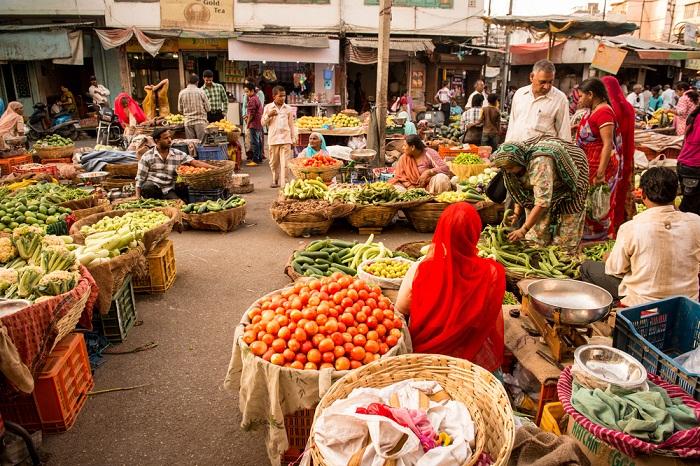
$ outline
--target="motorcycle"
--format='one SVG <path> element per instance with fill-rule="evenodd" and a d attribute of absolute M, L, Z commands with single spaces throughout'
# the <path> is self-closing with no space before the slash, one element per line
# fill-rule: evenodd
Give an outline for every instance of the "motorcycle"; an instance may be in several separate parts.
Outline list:
<path fill-rule="evenodd" d="M 440 104 L 432 104 L 432 109 L 423 112 L 419 112 L 416 117 L 416 121 L 426 120 L 430 128 L 439 127 L 445 124 L 445 120 L 444 113 L 440 109 Z"/>
<path fill-rule="evenodd" d="M 118 118 L 113 109 L 108 106 L 100 105 L 90 104 L 89 109 L 98 113 L 98 126 L 96 136 L 96 143 L 103 145 L 113 146 L 123 150 L 128 146 L 125 138 Z"/>
<path fill-rule="evenodd" d="M 63 137 L 69 138 L 74 140 L 77 139 L 79 128 L 79 120 L 73 119 L 69 113 L 65 112 L 60 112 L 50 120 L 46 104 L 42 103 L 37 103 L 33 105 L 34 111 L 27 121 L 28 130 L 27 135 L 29 141 L 36 141 L 46 136 L 57 134 Z"/>

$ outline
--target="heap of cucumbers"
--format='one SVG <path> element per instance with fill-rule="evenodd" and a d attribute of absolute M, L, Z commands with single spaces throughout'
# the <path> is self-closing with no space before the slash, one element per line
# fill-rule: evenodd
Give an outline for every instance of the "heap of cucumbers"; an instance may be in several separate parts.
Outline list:
<path fill-rule="evenodd" d="M 329 276 L 335 272 L 339 272 L 353 276 L 357 274 L 356 270 L 346 266 L 343 263 L 353 256 L 352 249 L 357 243 L 333 239 L 328 239 L 324 240 L 318 240 L 311 243 L 303 250 L 295 252 L 293 260 L 291 264 L 294 270 L 298 273 L 305 276 Z"/>
<path fill-rule="evenodd" d="M 182 207 L 182 213 L 201 214 L 213 212 L 217 212 L 229 209 L 240 207 L 246 204 L 246 200 L 237 195 L 233 195 L 226 199 L 210 200 L 202 202 L 192 203 L 186 205 Z"/>

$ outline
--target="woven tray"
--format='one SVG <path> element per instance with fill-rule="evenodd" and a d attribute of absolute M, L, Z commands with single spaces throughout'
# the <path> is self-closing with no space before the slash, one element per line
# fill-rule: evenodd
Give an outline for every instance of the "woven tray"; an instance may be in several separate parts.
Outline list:
<path fill-rule="evenodd" d="M 325 235 L 328 231 L 333 223 L 333 219 L 326 220 L 320 220 L 305 222 L 297 222 L 289 221 L 277 222 L 277 225 L 288 235 L 292 237 L 305 237 Z"/>
<path fill-rule="evenodd" d="M 435 202 L 430 202 L 405 210 L 404 212 L 410 223 L 416 231 L 423 233 L 429 233 L 434 232 L 442 212 L 451 204 L 447 203 Z"/>
<path fill-rule="evenodd" d="M 138 168 L 138 163 L 129 163 L 127 164 L 106 164 L 104 170 L 107 171 L 113 177 L 117 177 L 130 178 L 134 179 L 136 176 Z"/>
<path fill-rule="evenodd" d="M 229 186 L 235 167 L 235 162 L 226 160 L 219 161 L 207 161 L 206 163 L 218 167 L 205 172 L 194 174 L 183 174 L 179 175 L 185 183 L 190 187 L 200 189 L 209 189 L 224 188 Z"/>
<path fill-rule="evenodd" d="M 494 203 L 493 201 L 488 200 L 477 202 L 474 206 L 478 212 L 482 222 L 482 225 L 495 225 L 500 223 L 505 209 L 503 204 Z"/>
<path fill-rule="evenodd" d="M 340 160 L 334 166 L 318 167 L 304 167 L 300 166 L 301 161 L 305 159 L 301 158 L 298 158 L 291 161 L 288 166 L 294 176 L 300 179 L 313 179 L 320 178 L 325 182 L 330 182 L 338 173 L 343 164 Z"/>
<path fill-rule="evenodd" d="M 66 157 L 72 157 L 75 150 L 75 144 L 70 145 L 57 147 L 49 147 L 35 146 L 34 149 L 38 157 L 42 159 L 50 159 Z"/>
<path fill-rule="evenodd" d="M 348 220 L 351 225 L 356 228 L 383 228 L 387 226 L 398 212 L 398 208 L 378 205 L 366 205 L 368 206 L 357 205 L 349 215 Z"/>
<path fill-rule="evenodd" d="M 233 231 L 243 223 L 247 212 L 246 205 L 217 212 L 212 212 L 200 214 L 187 213 L 183 214 L 183 219 L 190 229 L 197 230 L 217 231 L 226 232 Z"/>

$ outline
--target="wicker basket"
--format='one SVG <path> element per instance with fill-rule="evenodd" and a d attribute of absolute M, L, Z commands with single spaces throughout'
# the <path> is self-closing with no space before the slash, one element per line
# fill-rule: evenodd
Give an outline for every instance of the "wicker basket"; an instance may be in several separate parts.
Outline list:
<path fill-rule="evenodd" d="M 135 178 L 137 173 L 138 167 L 138 163 L 129 163 L 127 164 L 106 164 L 104 170 L 108 172 L 112 177 Z"/>
<path fill-rule="evenodd" d="M 503 204 L 494 203 L 493 201 L 488 200 L 486 201 L 481 201 L 474 205 L 479 214 L 483 225 L 495 225 L 500 223 L 505 209 Z"/>
<path fill-rule="evenodd" d="M 429 202 L 410 209 L 406 209 L 404 212 L 407 218 L 413 227 L 417 232 L 426 233 L 434 232 L 442 212 L 450 205 L 449 203 L 433 202 Z"/>
<path fill-rule="evenodd" d="M 424 246 L 432 244 L 430 241 L 421 241 L 417 242 L 411 242 L 400 245 L 399 247 L 394 250 L 397 252 L 402 252 L 413 258 L 417 259 L 422 256 L 420 251 Z"/>
<path fill-rule="evenodd" d="M 314 167 L 304 167 L 300 165 L 304 158 L 296 158 L 288 164 L 290 170 L 295 177 L 301 179 L 313 179 L 320 178 L 325 182 L 330 182 L 338 173 L 343 164 L 340 160 L 334 166 Z"/>
<path fill-rule="evenodd" d="M 72 157 L 75 150 L 75 144 L 70 144 L 70 145 L 54 147 L 52 146 L 35 146 L 34 148 L 37 156 L 42 159 L 51 159 L 67 157 Z"/>
<path fill-rule="evenodd" d="M 356 228 L 383 228 L 387 226 L 398 212 L 398 208 L 389 206 L 372 205 L 363 206 L 359 205 L 348 215 L 348 220 L 351 225 Z"/>
<path fill-rule="evenodd" d="M 300 222 L 290 221 L 277 222 L 277 225 L 288 235 L 292 237 L 304 237 L 325 235 L 328 231 L 333 223 L 333 219 L 324 220 L 304 221 Z"/>
<path fill-rule="evenodd" d="M 460 181 L 467 180 L 469 177 L 478 175 L 484 172 L 485 169 L 489 167 L 489 165 L 485 163 L 483 164 L 474 164 L 470 165 L 456 164 L 448 161 L 448 166 L 454 175 L 458 177 Z"/>
<path fill-rule="evenodd" d="M 224 188 L 229 186 L 235 167 L 235 162 L 226 160 L 219 161 L 208 161 L 206 163 L 218 167 L 205 172 L 194 174 L 183 174 L 179 175 L 189 187 L 200 189 L 209 189 Z"/>
<path fill-rule="evenodd" d="M 317 406 L 309 442 L 313 463 L 317 466 L 329 466 L 314 441 L 315 422 L 325 408 L 329 407 L 334 401 L 346 398 L 355 388 L 382 388 L 404 380 L 426 380 L 438 382 L 452 399 L 464 403 L 469 410 L 476 427 L 476 447 L 472 456 L 465 465 L 476 465 L 482 452 L 488 453 L 493 460 L 493 466 L 503 466 L 508 462 L 513 446 L 515 435 L 513 413 L 505 390 L 495 376 L 484 369 L 465 360 L 439 355 L 417 354 L 408 354 L 399 356 L 381 359 L 351 372 L 335 383 L 323 397 Z"/>
<path fill-rule="evenodd" d="M 111 203 L 106 199 L 102 198 L 97 200 L 97 205 L 85 209 L 73 210 L 72 214 L 75 216 L 76 221 L 83 219 L 90 215 L 111 210 Z"/>
<path fill-rule="evenodd" d="M 116 177 L 114 178 L 110 177 L 99 183 L 104 190 L 108 191 L 112 189 L 121 189 L 127 186 L 135 183 L 134 178 L 120 178 Z"/>

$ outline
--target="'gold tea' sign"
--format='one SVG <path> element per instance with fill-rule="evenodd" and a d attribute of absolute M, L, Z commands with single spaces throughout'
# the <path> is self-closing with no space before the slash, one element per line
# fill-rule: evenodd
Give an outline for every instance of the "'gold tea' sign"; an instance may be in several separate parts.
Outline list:
<path fill-rule="evenodd" d="M 233 17 L 233 6 L 234 0 L 161 0 L 161 28 L 168 29 L 202 30 L 233 31 L 234 26 Z"/>

